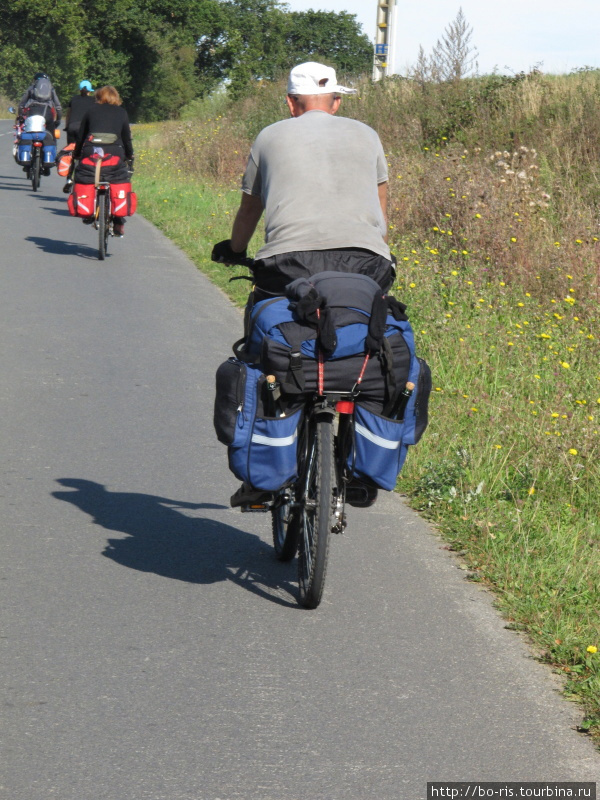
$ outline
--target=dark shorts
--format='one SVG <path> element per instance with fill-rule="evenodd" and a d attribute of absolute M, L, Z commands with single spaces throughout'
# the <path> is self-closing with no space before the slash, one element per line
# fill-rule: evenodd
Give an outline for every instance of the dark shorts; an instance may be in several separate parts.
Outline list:
<path fill-rule="evenodd" d="M 281 254 L 255 261 L 253 270 L 257 287 L 267 294 L 283 294 L 287 284 L 300 277 L 309 277 L 320 272 L 331 271 L 363 274 L 369 276 L 379 284 L 384 293 L 391 288 L 395 274 L 393 263 L 384 257 L 367 250 L 358 248 L 342 248 L 344 249 L 309 251 L 299 251 Z"/>

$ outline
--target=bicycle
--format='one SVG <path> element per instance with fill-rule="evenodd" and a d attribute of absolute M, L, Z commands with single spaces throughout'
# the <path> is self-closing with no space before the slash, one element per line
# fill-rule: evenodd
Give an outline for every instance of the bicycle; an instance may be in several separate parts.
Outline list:
<path fill-rule="evenodd" d="M 110 236 L 114 235 L 111 208 L 111 198 L 110 183 L 100 179 L 102 162 L 98 160 L 95 170 L 94 183 L 94 194 L 93 215 L 89 218 L 89 222 L 98 232 L 98 260 L 104 260 L 108 250 L 108 241 Z M 73 159 L 67 175 L 67 181 L 62 190 L 66 193 L 72 193 L 74 185 L 73 180 L 77 162 Z M 88 223 L 88 217 L 83 221 Z M 88 206 L 90 211 L 92 206 Z"/>
<path fill-rule="evenodd" d="M 109 236 L 113 235 L 111 212 L 110 183 L 104 181 L 95 183 L 96 197 L 95 209 L 96 207 L 94 226 L 98 231 L 99 240 L 98 249 L 98 256 L 99 260 L 104 260 L 107 252 Z"/>
<path fill-rule="evenodd" d="M 300 603 L 306 608 L 315 609 L 322 599 L 328 562 L 330 534 L 342 534 L 347 526 L 345 508 L 347 487 L 353 477 L 347 461 L 352 446 L 354 399 L 352 393 L 329 393 L 306 398 L 303 424 L 299 434 L 298 478 L 291 486 L 281 489 L 275 496 L 270 509 L 272 516 L 273 541 L 276 557 L 282 561 L 289 561 L 298 553 L 298 578 Z M 365 487 L 365 506 L 368 493 Z"/>
<path fill-rule="evenodd" d="M 42 155 L 43 141 L 32 141 L 32 145 L 31 162 L 26 173 L 27 177 L 31 182 L 33 192 L 37 192 L 41 182 L 42 166 Z"/>
<path fill-rule="evenodd" d="M 30 163 L 26 165 L 26 179 L 31 181 L 33 192 L 37 192 L 40 185 L 42 170 L 42 160 L 43 140 L 45 133 L 39 139 L 31 141 L 31 159 Z M 18 117 L 14 126 L 15 133 L 14 135 L 13 154 L 17 163 L 20 163 L 17 155 L 19 139 L 23 131 L 24 117 Z M 17 113 L 12 105 L 7 109 L 11 113 Z"/>
<path fill-rule="evenodd" d="M 352 505 L 363 507 L 371 505 L 376 494 L 369 485 L 353 480 L 353 465 L 350 457 L 354 441 L 354 402 L 358 393 L 356 385 L 352 391 L 326 391 L 321 379 L 315 394 L 304 395 L 303 418 L 298 433 L 297 478 L 268 497 L 242 504 L 240 509 L 245 512 L 271 512 L 273 544 L 276 558 L 281 561 L 290 561 L 298 554 L 299 601 L 304 608 L 315 609 L 322 599 L 328 562 L 330 534 L 342 534 L 347 526 L 345 506 L 349 491 L 352 492 Z M 266 376 L 267 387 L 272 390 L 277 415 L 285 416 L 287 410 L 284 399 L 280 396 L 274 376 Z M 240 258 L 235 262 L 252 270 L 253 260 Z"/>

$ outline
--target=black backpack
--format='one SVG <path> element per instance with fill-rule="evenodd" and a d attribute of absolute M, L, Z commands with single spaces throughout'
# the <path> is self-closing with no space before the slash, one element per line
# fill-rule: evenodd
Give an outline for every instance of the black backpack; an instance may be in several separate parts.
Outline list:
<path fill-rule="evenodd" d="M 51 100 L 52 94 L 52 85 L 50 81 L 47 77 L 40 77 L 34 82 L 32 90 L 32 97 L 37 101 L 46 103 Z"/>

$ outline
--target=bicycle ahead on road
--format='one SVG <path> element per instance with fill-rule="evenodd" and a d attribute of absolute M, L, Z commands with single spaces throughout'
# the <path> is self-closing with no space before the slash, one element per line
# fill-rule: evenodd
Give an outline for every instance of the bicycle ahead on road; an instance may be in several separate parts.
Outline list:
<path fill-rule="evenodd" d="M 248 439 L 253 442 L 274 445 L 263 459 L 276 462 L 282 449 L 294 438 L 296 466 L 293 478 L 274 491 L 245 492 L 244 485 L 232 498 L 232 505 L 241 507 L 242 511 L 271 512 L 274 552 L 280 561 L 290 561 L 298 554 L 299 601 L 305 608 L 316 608 L 322 599 L 328 562 L 330 535 L 343 533 L 347 527 L 346 504 L 366 508 L 375 502 L 378 487 L 393 489 L 407 449 L 403 447 L 404 415 L 416 385 L 406 380 L 386 407 L 389 419 L 378 418 L 384 427 L 367 430 L 364 413 L 357 402 L 365 375 L 373 377 L 374 371 L 367 372 L 370 354 L 366 353 L 362 352 L 352 364 L 352 376 L 340 380 L 344 385 L 337 388 L 325 379 L 326 362 L 320 348 L 316 347 L 316 388 L 303 394 L 290 395 L 283 391 L 286 385 L 272 375 L 258 375 L 256 395 L 263 397 L 260 423 L 254 423 Z M 245 380 L 237 383 L 233 395 L 233 406 L 238 402 L 236 426 L 242 424 L 240 415 L 253 413 L 242 406 L 248 403 L 248 386 L 250 373 L 260 372 L 262 365 L 244 366 L 244 348 L 248 340 L 254 312 L 260 303 L 253 308 L 247 307 L 244 344 L 234 349 L 237 357 L 222 365 L 223 376 L 244 370 Z M 428 365 L 415 357 L 409 376 L 422 384 L 427 382 Z M 238 465 L 252 460 L 252 451 L 233 456 L 230 448 L 230 466 L 238 478 L 245 470 Z M 220 440 L 229 444 L 219 429 L 220 380 L 218 371 L 215 425 Z M 365 281 L 364 276 L 350 276 L 345 273 L 325 273 L 336 283 L 331 285 L 336 296 L 337 282 L 352 277 Z M 280 433 L 268 432 L 271 422 L 286 424 L 290 420 L 290 429 L 279 428 Z M 370 445 L 380 446 L 369 467 L 356 461 L 371 459 Z M 426 424 L 426 386 L 422 408 L 422 429 Z M 381 468 L 382 459 L 392 459 L 391 478 L 388 467 Z M 252 259 L 243 259 L 237 262 L 252 269 Z M 414 397 L 409 410 L 415 416 Z M 296 429 L 293 418 L 297 413 L 299 421 Z M 405 364 L 410 359 L 403 339 L 406 355 Z M 374 357 L 372 366 L 379 369 Z M 265 299 L 264 308 L 272 302 Z M 423 372 L 423 381 L 416 376 Z"/>
<path fill-rule="evenodd" d="M 32 141 L 31 154 L 31 162 L 28 167 L 27 178 L 31 181 L 32 191 L 37 192 L 40 185 L 42 172 L 42 155 L 43 141 Z"/>
<path fill-rule="evenodd" d="M 43 152 L 46 135 L 45 122 L 35 130 L 30 132 L 24 131 L 24 118 L 18 118 L 14 125 L 15 133 L 14 151 L 17 163 L 23 164 L 27 179 L 31 181 L 32 191 L 37 192 L 40 185 L 43 172 Z M 12 113 L 16 113 L 12 105 L 8 110 Z M 42 117 L 38 118 L 43 121 Z"/>
<path fill-rule="evenodd" d="M 353 435 L 354 396 L 351 392 L 323 392 L 307 398 L 298 439 L 298 480 L 275 493 L 273 500 L 265 503 L 265 510 L 271 511 L 273 542 L 277 559 L 289 562 L 298 552 L 298 579 L 301 604 L 307 608 L 316 608 L 320 603 L 324 588 L 328 559 L 330 533 L 343 534 L 347 524 L 345 509 L 347 487 L 352 479 L 352 473 L 348 466 L 348 457 L 351 451 Z M 370 505 L 369 490 L 364 486 L 364 505 Z"/>
<path fill-rule="evenodd" d="M 111 214 L 111 206 L 110 183 L 103 181 L 99 181 L 95 184 L 96 198 L 96 210 L 94 226 L 98 231 L 98 256 L 99 260 L 104 260 L 107 252 L 109 237 L 113 235 L 113 226 Z"/>
<path fill-rule="evenodd" d="M 69 201 L 69 210 L 72 215 L 84 217 L 84 221 L 98 231 L 98 260 L 104 260 L 107 254 L 109 237 L 114 235 L 112 213 L 111 183 L 101 178 L 101 169 L 102 163 L 99 158 L 95 167 L 94 184 L 81 186 L 73 183 L 73 177 L 77 164 L 73 159 L 67 178 L 67 182 L 63 191 L 70 192 Z M 83 192 L 78 190 L 82 188 Z"/>

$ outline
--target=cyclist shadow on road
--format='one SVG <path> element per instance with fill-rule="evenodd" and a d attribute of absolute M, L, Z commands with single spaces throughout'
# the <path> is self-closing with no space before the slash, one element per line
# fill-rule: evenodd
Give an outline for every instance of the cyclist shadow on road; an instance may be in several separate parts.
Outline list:
<path fill-rule="evenodd" d="M 47 211 L 55 215 L 63 216 L 67 217 L 71 217 L 70 213 L 69 213 L 68 209 L 64 203 L 61 203 L 60 207 L 43 206 L 41 210 Z M 49 197 L 45 199 L 51 200 L 52 198 Z"/>
<path fill-rule="evenodd" d="M 253 534 L 215 520 L 191 514 L 196 511 L 227 509 L 224 505 L 209 503 L 193 503 L 140 493 L 108 491 L 102 484 L 87 480 L 72 478 L 57 479 L 60 485 L 76 491 L 55 491 L 53 497 L 73 504 L 92 517 L 95 523 L 109 530 L 127 534 L 126 538 L 110 538 L 102 555 L 126 567 L 145 572 L 152 572 L 167 578 L 191 583 L 208 584 L 229 580 L 258 595 L 281 605 L 297 608 L 294 568 L 275 560 L 272 549 Z"/>
<path fill-rule="evenodd" d="M 20 174 L 17 173 L 15 176 L 0 175 L 0 189 L 3 191 L 27 191 L 32 192 L 31 183 L 26 177 L 24 173 Z"/>
<path fill-rule="evenodd" d="M 52 239 L 45 237 L 27 236 L 24 241 L 32 242 L 45 253 L 50 254 L 72 256 L 78 256 L 82 258 L 93 260 L 98 260 L 98 251 L 97 247 L 90 247 L 80 243 L 74 242 L 67 242 L 63 240 Z"/>

